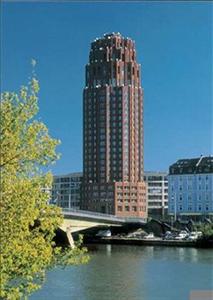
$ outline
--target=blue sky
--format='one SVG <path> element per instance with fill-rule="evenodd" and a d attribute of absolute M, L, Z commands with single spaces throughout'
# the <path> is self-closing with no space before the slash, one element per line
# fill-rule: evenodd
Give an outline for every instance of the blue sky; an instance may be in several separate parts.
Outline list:
<path fill-rule="evenodd" d="M 37 61 L 36 72 L 40 82 L 39 104 L 40 108 L 39 116 L 48 127 L 52 136 L 60 139 L 62 143 L 58 148 L 62 158 L 52 168 L 54 174 L 62 174 L 82 170 L 82 92 L 84 85 L 84 67 L 88 60 L 89 49 L 91 41 L 107 32 L 118 32 L 135 40 L 138 62 L 142 64 L 142 84 L 144 91 L 145 170 L 168 170 L 169 165 L 180 158 L 188 158 L 212 154 L 213 126 L 212 117 L 213 113 L 212 96 L 212 42 L 213 6 L 211 2 L 129 2 L 125 3 L 115 2 L 83 3 L 77 2 L 63 3 L 10 3 L 6 2 L 2 4 L 2 65 L 1 69 L 2 77 L 2 90 L 18 90 L 20 85 L 27 83 L 31 71 L 30 60 L 34 57 Z"/>

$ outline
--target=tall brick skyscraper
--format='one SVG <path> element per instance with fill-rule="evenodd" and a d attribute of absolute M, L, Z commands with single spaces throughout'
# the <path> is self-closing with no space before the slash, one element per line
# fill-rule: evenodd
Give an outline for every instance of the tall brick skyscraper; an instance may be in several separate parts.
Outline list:
<path fill-rule="evenodd" d="M 96 39 L 91 45 L 89 57 L 89 62 L 86 66 L 86 84 L 83 95 L 83 143 L 84 147 L 83 152 L 83 180 L 81 206 L 82 209 L 123 216 L 146 217 L 146 208 L 145 185 L 143 181 L 143 91 L 141 87 L 140 70 L 140 66 L 136 61 L 136 52 L 134 42 L 128 38 L 124 38 L 118 33 L 105 34 L 103 38 Z"/>

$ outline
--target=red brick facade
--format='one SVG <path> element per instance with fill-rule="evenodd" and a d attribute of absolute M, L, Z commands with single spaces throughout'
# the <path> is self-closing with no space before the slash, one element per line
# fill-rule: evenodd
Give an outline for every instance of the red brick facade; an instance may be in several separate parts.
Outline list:
<path fill-rule="evenodd" d="M 96 40 L 91 45 L 89 61 L 86 67 L 86 86 L 84 89 L 84 101 L 83 105 L 84 109 L 84 131 L 83 135 L 84 139 L 84 160 L 83 181 L 81 205 L 82 209 L 115 214 L 121 216 L 125 216 L 146 217 L 145 189 L 143 179 L 143 92 L 140 81 L 140 66 L 136 61 L 136 53 L 134 43 L 131 39 L 124 38 L 119 34 L 112 33 Z"/>

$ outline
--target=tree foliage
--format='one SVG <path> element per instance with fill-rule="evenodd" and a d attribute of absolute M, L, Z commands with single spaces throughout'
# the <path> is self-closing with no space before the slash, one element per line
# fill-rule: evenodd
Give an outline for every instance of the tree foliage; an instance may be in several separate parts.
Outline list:
<path fill-rule="evenodd" d="M 203 238 L 206 239 L 213 239 L 213 224 L 202 224 L 202 226 L 200 226 L 199 230 L 201 230 L 203 235 Z"/>
<path fill-rule="evenodd" d="M 64 265 L 82 263 L 88 259 L 84 249 L 77 247 L 75 249 L 63 251 L 59 248 L 55 247 L 53 240 L 55 230 L 63 221 L 61 209 L 47 204 L 49 196 L 45 189 L 50 187 L 52 182 L 52 175 L 43 171 L 43 167 L 49 165 L 58 158 L 55 149 L 60 142 L 50 137 L 47 127 L 41 122 L 35 119 L 38 109 L 38 99 L 39 85 L 37 80 L 34 76 L 28 85 L 21 88 L 19 93 L 7 92 L 2 93 L 1 97 L 0 118 L 0 147 L 1 195 L 0 209 L 1 235 L 1 262 L 0 299 L 21 299 L 40 287 L 44 279 L 46 269 L 54 264 L 60 264 Z"/>

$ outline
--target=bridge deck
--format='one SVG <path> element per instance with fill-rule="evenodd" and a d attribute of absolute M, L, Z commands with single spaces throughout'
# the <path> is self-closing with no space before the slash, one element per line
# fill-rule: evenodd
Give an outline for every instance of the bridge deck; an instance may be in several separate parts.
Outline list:
<path fill-rule="evenodd" d="M 99 225 L 109 226 L 111 225 L 116 226 L 120 226 L 127 223 L 138 223 L 145 224 L 147 220 L 140 218 L 130 218 L 118 217 L 114 215 L 105 214 L 87 211 L 71 209 L 63 209 L 64 221 L 62 225 L 60 227 L 63 231 L 72 233 L 77 232 L 94 227 L 101 226 Z"/>
<path fill-rule="evenodd" d="M 146 223 L 146 219 L 141 218 L 127 217 L 118 217 L 114 215 L 98 213 L 96 212 L 87 211 L 71 209 L 63 209 L 63 213 L 65 218 L 69 218 L 82 220 L 93 221 L 101 223 L 117 224 L 132 223 L 139 223 L 144 224 Z"/>

